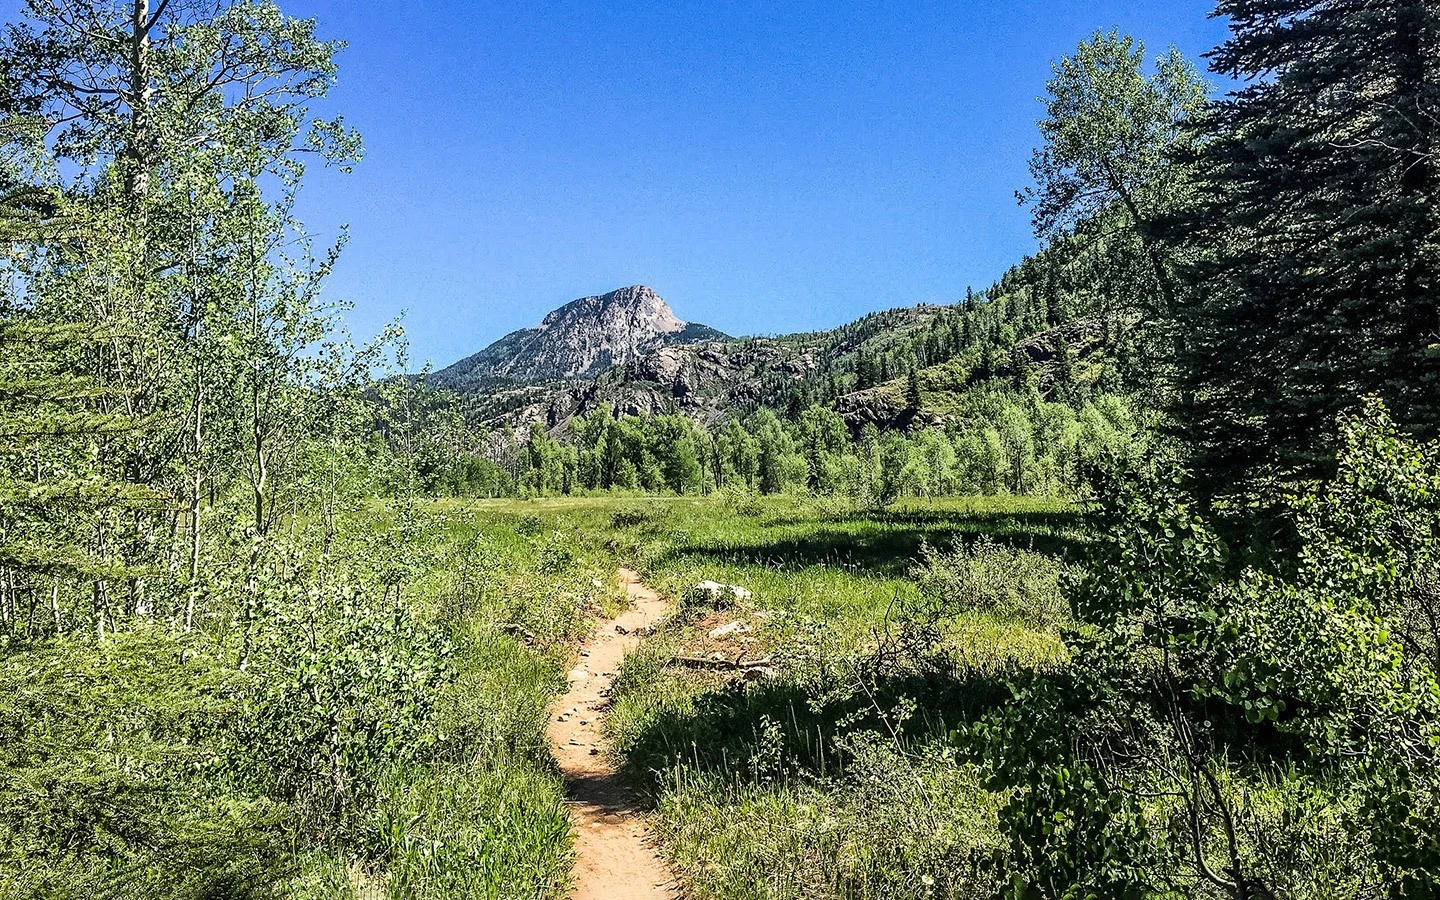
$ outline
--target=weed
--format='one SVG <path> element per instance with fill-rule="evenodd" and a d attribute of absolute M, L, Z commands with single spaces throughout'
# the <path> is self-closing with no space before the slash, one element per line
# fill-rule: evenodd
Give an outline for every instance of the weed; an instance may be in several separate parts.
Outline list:
<path fill-rule="evenodd" d="M 611 515 L 611 525 L 615 528 L 655 527 L 663 523 L 669 518 L 670 508 L 662 503 L 651 502 L 630 504 L 619 508 Z"/>

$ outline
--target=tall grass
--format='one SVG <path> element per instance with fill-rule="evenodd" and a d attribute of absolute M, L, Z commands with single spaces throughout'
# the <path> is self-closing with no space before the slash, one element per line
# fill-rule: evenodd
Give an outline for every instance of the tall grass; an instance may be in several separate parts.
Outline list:
<path fill-rule="evenodd" d="M 1053 627 L 1065 614 L 1056 583 L 1086 542 L 1073 509 L 1063 502 L 1011 497 L 922 501 L 884 510 L 863 509 L 843 502 L 749 496 L 738 499 L 584 500 L 525 504 L 526 513 L 566 526 L 640 567 L 647 580 L 676 599 L 704 578 L 746 587 L 754 596 L 723 609 L 691 604 L 624 661 L 606 727 L 625 770 L 656 806 L 655 828 L 689 895 L 700 898 L 992 897 L 995 861 L 1003 852 L 995 813 L 1005 799 L 986 790 L 976 769 L 951 750 L 950 734 L 978 707 L 1001 701 L 999 676 L 1013 668 L 1055 665 L 1066 653 Z M 677 666 L 674 659 L 710 655 L 772 659 L 776 669 L 762 680 Z M 710 630 L 734 620 L 744 629 L 715 639 Z"/>

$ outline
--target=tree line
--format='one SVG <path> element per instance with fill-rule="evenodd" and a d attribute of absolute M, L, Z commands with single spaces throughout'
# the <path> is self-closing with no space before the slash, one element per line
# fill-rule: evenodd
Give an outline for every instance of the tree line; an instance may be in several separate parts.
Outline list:
<path fill-rule="evenodd" d="M 765 406 L 744 417 L 729 417 L 709 430 L 683 415 L 618 415 L 605 404 L 569 422 L 559 437 L 537 423 L 522 432 L 509 427 L 482 433 L 466 427 L 450 399 L 438 393 L 428 395 L 438 413 L 430 419 L 449 427 L 429 427 L 420 436 L 414 455 L 418 489 L 431 495 L 471 497 L 556 496 L 612 491 L 699 495 L 718 491 L 773 494 L 801 492 L 850 498 L 865 504 L 886 503 L 899 498 L 999 493 L 1074 496 L 1083 488 L 1085 470 L 1100 460 L 1143 453 L 1150 427 L 1146 415 L 1124 396 L 1101 394 L 1078 406 L 1046 399 L 1032 386 L 1026 393 L 995 386 L 966 394 L 950 425 L 881 432 L 873 423 L 854 431 L 833 409 L 814 404 L 794 415 L 783 415 Z"/>

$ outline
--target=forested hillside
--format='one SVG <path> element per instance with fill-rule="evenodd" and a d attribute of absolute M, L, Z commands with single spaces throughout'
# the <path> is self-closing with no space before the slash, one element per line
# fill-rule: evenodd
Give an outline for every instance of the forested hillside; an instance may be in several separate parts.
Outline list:
<path fill-rule="evenodd" d="M 993 286 L 950 306 L 923 305 L 874 313 L 835 330 L 778 337 L 704 341 L 660 348 L 590 378 L 527 382 L 494 378 L 478 388 L 461 388 L 448 376 L 418 379 L 419 402 L 426 411 L 418 448 L 427 489 L 449 494 L 488 496 L 620 488 L 692 493 L 736 484 L 770 493 L 801 486 L 860 499 L 970 492 L 1067 493 L 1079 486 L 1079 469 L 1099 455 L 1139 449 L 1160 401 L 1159 329 L 1148 305 L 1154 274 L 1138 250 L 1105 234 L 1092 240 L 1066 234 L 1009 271 Z M 615 461 L 597 466 L 588 454 L 610 455 Z"/>
<path fill-rule="evenodd" d="M 587 378 L 558 381 L 495 378 L 467 389 L 445 370 L 430 379 L 437 386 L 458 390 L 467 421 L 480 427 L 544 425 L 550 432 L 606 403 L 622 414 L 647 415 L 676 411 L 710 427 L 726 417 L 766 407 L 782 414 L 817 404 L 839 410 L 851 426 L 907 427 L 917 420 L 905 404 L 905 391 L 913 373 L 930 397 L 920 423 L 943 424 L 947 410 L 971 387 L 997 385 L 1073 399 L 1087 393 L 1132 391 L 1143 383 L 1137 328 L 1148 275 L 1124 246 L 1102 239 L 1091 245 L 1066 236 L 1006 273 L 996 285 L 948 306 L 926 305 L 877 312 L 834 330 L 765 338 L 721 339 L 710 334 L 642 354 Z"/>

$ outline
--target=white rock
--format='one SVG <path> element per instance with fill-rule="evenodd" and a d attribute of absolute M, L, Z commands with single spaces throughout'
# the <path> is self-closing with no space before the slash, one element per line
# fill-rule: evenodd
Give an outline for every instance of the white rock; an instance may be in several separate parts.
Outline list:
<path fill-rule="evenodd" d="M 753 593 L 745 588 L 733 585 L 727 585 L 711 580 L 705 580 L 698 583 L 693 590 L 712 602 L 719 602 L 723 600 L 743 601 L 753 598 Z"/>
<path fill-rule="evenodd" d="M 751 629 L 744 621 L 735 621 L 728 624 L 717 627 L 709 631 L 709 638 L 715 639 L 727 636 L 749 632 Z"/>

